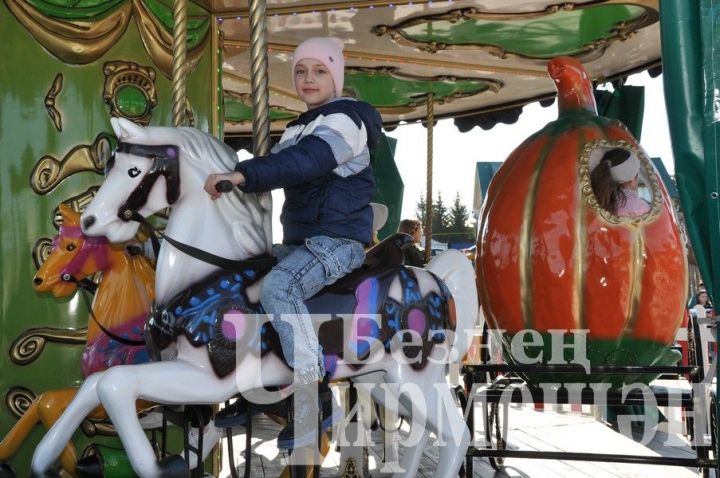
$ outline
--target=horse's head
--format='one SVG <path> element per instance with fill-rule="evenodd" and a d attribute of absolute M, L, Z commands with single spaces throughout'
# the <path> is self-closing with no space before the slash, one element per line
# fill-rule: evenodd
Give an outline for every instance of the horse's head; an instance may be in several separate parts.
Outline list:
<path fill-rule="evenodd" d="M 33 281 L 34 289 L 40 292 L 51 292 L 56 298 L 65 297 L 73 293 L 77 287 L 76 281 L 81 280 L 99 271 L 106 270 L 114 261 L 115 256 L 125 254 L 122 248 L 112 248 L 105 237 L 87 237 L 83 235 L 80 226 L 80 215 L 68 206 L 61 204 L 60 209 L 62 220 L 62 225 L 58 235 L 54 237 L 52 251 L 50 255 L 35 275 Z"/>
<path fill-rule="evenodd" d="M 124 119 L 112 118 L 111 123 L 118 140 L 116 149 L 106 165 L 106 178 L 97 194 L 82 216 L 81 223 L 83 232 L 90 236 L 106 236 L 112 243 L 130 240 L 137 233 L 138 223 L 130 220 L 133 212 L 148 216 L 174 203 L 178 198 L 180 190 L 179 151 L 173 128 L 142 127 Z"/>
<path fill-rule="evenodd" d="M 215 201 L 204 191 L 203 186 L 209 174 L 231 171 L 237 162 L 237 155 L 232 149 L 212 136 L 195 128 L 143 127 L 123 119 L 112 118 L 111 122 L 118 139 L 117 147 L 107 164 L 105 180 L 81 218 L 82 231 L 89 236 L 105 236 L 112 242 L 130 241 L 137 231 L 139 216 L 147 217 L 171 205 L 171 213 L 166 229 L 175 240 L 196 246 L 216 248 L 213 253 L 236 258 L 250 257 L 268 251 L 271 234 L 265 223 L 269 225 L 270 203 L 257 194 L 245 194 L 236 188 Z M 160 269 L 173 266 L 185 267 L 164 254 L 159 265 Z"/>

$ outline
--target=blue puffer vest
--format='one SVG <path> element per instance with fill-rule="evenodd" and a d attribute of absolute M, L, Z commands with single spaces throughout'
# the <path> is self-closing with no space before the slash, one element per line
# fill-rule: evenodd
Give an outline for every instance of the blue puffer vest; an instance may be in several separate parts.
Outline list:
<path fill-rule="evenodd" d="M 271 154 L 238 163 L 235 169 L 243 173 L 246 180 L 241 189 L 246 192 L 263 192 L 278 188 L 285 188 L 285 201 L 281 216 L 284 233 L 283 244 L 302 244 L 306 238 L 320 235 L 349 238 L 368 245 L 372 239 L 373 212 L 369 204 L 374 194 L 375 184 L 372 168 L 369 163 L 370 153 L 378 143 L 382 125 L 380 114 L 369 104 L 349 98 L 340 98 L 302 114 L 298 119 L 290 123 L 287 131 L 296 134 L 284 135 L 280 143 Z M 346 158 L 350 150 L 358 151 L 358 146 L 350 144 L 361 135 L 361 128 L 367 132 L 367 145 L 348 162 L 340 163 L 336 156 L 344 154 Z M 338 173 L 343 164 L 352 164 L 358 171 Z M 344 115 L 352 121 L 337 121 L 338 116 L 331 115 Z M 312 130 L 309 134 L 302 134 L 307 127 Z M 339 124 L 343 131 L 333 131 Z M 324 121 L 332 126 L 323 129 Z"/>

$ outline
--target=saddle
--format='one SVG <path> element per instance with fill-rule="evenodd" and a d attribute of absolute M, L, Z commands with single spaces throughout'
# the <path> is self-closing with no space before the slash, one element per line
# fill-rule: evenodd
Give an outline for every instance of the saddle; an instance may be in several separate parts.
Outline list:
<path fill-rule="evenodd" d="M 425 339 L 422 346 L 405 346 L 405 354 L 410 358 L 424 351 L 422 360 L 413 364 L 422 369 L 432 344 L 444 341 L 444 334 L 435 331 L 450 329 L 448 320 L 451 296 L 444 284 L 434 275 L 439 291 L 421 296 L 414 270 L 403 265 L 403 249 L 412 240 L 407 234 L 395 234 L 370 249 L 362 266 L 305 301 L 311 315 L 329 317 L 315 324 L 324 355 L 326 371 L 332 374 L 339 359 L 347 357 L 348 347 L 359 360 L 350 366 L 361 368 L 364 359 L 381 346 L 389 350 L 393 336 L 400 330 L 413 329 Z M 231 373 L 241 358 L 236 355 L 259 350 L 260 354 L 274 353 L 284 360 L 279 338 L 271 324 L 255 316 L 266 314 L 260 304 L 250 302 L 246 293 L 247 288 L 262 278 L 270 269 L 260 270 L 252 267 L 241 271 L 217 271 L 173 299 L 167 306 L 153 310 L 146 326 L 146 344 L 153 360 L 159 360 L 160 352 L 182 334 L 195 346 L 207 345 L 211 363 L 217 375 L 223 377 Z M 396 277 L 400 280 L 402 297 L 400 301 L 388 297 L 390 286 Z M 372 318 L 381 316 L 379 321 Z"/>

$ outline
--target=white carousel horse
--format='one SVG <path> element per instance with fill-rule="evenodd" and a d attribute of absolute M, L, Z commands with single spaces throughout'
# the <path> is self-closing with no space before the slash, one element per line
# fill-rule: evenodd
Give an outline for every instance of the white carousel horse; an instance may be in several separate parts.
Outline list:
<path fill-rule="evenodd" d="M 208 174 L 230 171 L 236 162 L 235 152 L 211 136 L 191 128 L 141 127 L 120 118 L 111 121 L 119 142 L 114 157 L 109 161 L 106 180 L 81 218 L 85 235 L 104 235 L 112 241 L 125 241 L 134 235 L 139 224 L 118 217 L 127 209 L 146 217 L 170 205 L 171 211 L 165 232 L 172 239 L 231 260 L 245 260 L 270 252 L 269 206 L 263 196 L 243 193 L 236 188 L 213 202 L 202 188 Z M 436 258 L 425 270 L 401 267 L 401 272 L 386 280 L 383 320 L 389 307 L 396 312 L 394 326 L 407 338 L 409 329 L 429 330 L 428 318 L 419 311 L 441 308 L 452 325 L 440 341 L 424 339 L 415 350 L 426 353 L 420 364 L 415 360 L 398 360 L 397 348 L 388 354 L 388 341 L 368 350 L 361 366 L 335 358 L 330 367 L 333 379 L 355 377 L 366 386 L 375 382 L 384 386 L 371 388 L 374 400 L 410 419 L 417 443 L 407 449 L 398 476 L 414 477 L 430 431 L 436 434 L 441 445 L 436 478 L 456 476 L 471 438 L 444 376 L 449 361 L 458 361 L 469 350 L 468 332 L 473 329 L 478 309 L 473 267 L 459 251 L 450 251 Z M 70 406 L 36 448 L 31 470 L 38 476 L 47 471 L 88 412 L 102 404 L 116 428 L 136 473 L 142 477 L 172 476 L 169 471 L 178 461 L 159 463 L 134 411 L 137 398 L 171 405 L 219 403 L 249 390 L 286 385 L 293 382 L 293 371 L 283 362 L 279 353 L 246 353 L 233 359 L 229 373 L 208 347 L 197 346 L 202 329 L 183 322 L 170 343 L 148 333 L 147 337 L 162 347 L 162 361 L 130 366 L 118 366 L 87 378 Z M 205 289 L 205 294 L 215 294 L 235 278 L 239 283 L 253 275 L 233 273 L 223 276 L 219 268 L 178 250 L 166 240 L 158 256 L 156 272 L 156 305 L 180 313 L 178 294 L 193 295 L 188 304 L 197 304 L 193 285 L 215 277 L 217 288 Z M 152 318 L 161 322 L 156 329 L 161 335 L 177 324 L 163 313 Z M 260 282 L 256 282 L 243 293 L 247 303 L 256 302 Z M 230 310 L 237 316 L 238 312 L 232 305 L 220 313 L 220 326 L 224 334 Z M 404 308 L 410 295 L 433 305 Z M 359 336 L 359 319 L 351 336 Z M 412 294 L 405 293 L 408 282 L 413 289 Z M 354 292 L 359 304 L 361 293 Z"/>

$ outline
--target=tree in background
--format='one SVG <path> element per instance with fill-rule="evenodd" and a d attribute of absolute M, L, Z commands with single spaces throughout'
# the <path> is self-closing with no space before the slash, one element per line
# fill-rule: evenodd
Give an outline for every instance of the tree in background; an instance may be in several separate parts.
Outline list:
<path fill-rule="evenodd" d="M 449 218 L 447 208 L 442 200 L 441 194 L 439 192 L 437 200 L 432 202 L 432 230 L 433 234 L 447 232 Z M 420 200 L 416 204 L 416 211 L 415 216 L 424 226 L 426 223 L 426 200 L 421 192 Z"/>
<path fill-rule="evenodd" d="M 426 202 L 423 194 L 421 192 L 420 196 L 420 200 L 416 204 L 416 214 L 415 212 L 416 219 L 420 221 L 423 226 L 425 225 L 426 217 Z"/>
<path fill-rule="evenodd" d="M 462 204 L 459 192 L 457 192 L 452 207 L 449 212 L 449 222 L 450 230 L 454 232 L 465 232 L 468 228 L 466 225 L 469 217 L 469 213 L 465 205 Z"/>
<path fill-rule="evenodd" d="M 440 192 L 438 198 L 432 203 L 433 221 L 432 230 L 434 239 L 442 242 L 463 243 L 467 243 L 474 242 L 474 233 L 472 228 L 466 225 L 469 215 L 467 207 L 463 203 L 458 191 L 452 205 L 449 210 L 443 201 Z M 422 193 L 420 199 L 416 204 L 416 218 L 425 224 L 426 201 Z"/>
<path fill-rule="evenodd" d="M 438 193 L 438 197 L 436 201 L 433 202 L 432 207 L 433 221 L 432 228 L 433 234 L 448 232 L 449 221 L 448 210 L 442 199 L 441 193 Z"/>

